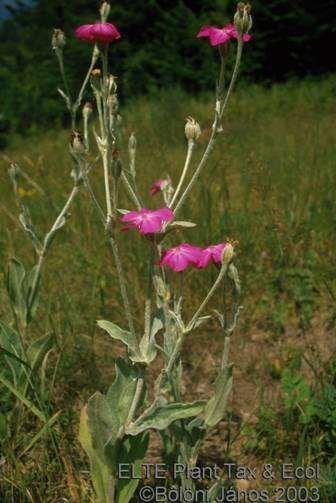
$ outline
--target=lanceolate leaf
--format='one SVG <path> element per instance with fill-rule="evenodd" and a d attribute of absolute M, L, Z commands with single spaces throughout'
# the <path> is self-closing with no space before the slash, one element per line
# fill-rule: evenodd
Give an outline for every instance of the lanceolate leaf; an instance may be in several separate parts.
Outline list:
<path fill-rule="evenodd" d="M 147 415 L 145 415 L 128 428 L 125 432 L 131 435 L 137 435 L 145 430 L 154 429 L 161 430 L 166 428 L 174 421 L 196 416 L 204 410 L 204 402 L 197 401 L 199 402 L 187 403 L 174 403 L 158 406 L 149 410 Z"/>
<path fill-rule="evenodd" d="M 113 414 L 109 405 L 105 397 L 101 393 L 97 392 L 89 399 L 87 406 L 88 426 L 92 441 L 92 446 L 100 457 L 103 462 L 107 464 L 107 461 L 105 457 L 105 446 L 111 442 L 114 443 L 117 436 L 118 428 L 117 420 L 113 420 Z"/>
<path fill-rule="evenodd" d="M 128 503 L 131 499 L 138 485 L 140 476 L 141 476 L 140 470 L 141 464 L 148 448 L 149 436 L 149 432 L 145 432 L 135 437 L 130 436 L 125 439 L 118 453 L 118 463 L 130 463 L 134 472 L 135 476 L 139 478 L 120 479 L 118 485 L 116 503 Z"/>
<path fill-rule="evenodd" d="M 142 376 L 142 372 L 137 367 L 129 365 L 122 359 L 118 358 L 116 362 L 116 376 L 114 381 L 107 393 L 106 399 L 116 421 L 117 429 L 126 422 L 129 412 L 136 390 L 138 379 Z"/>
<path fill-rule="evenodd" d="M 126 331 L 122 329 L 117 325 L 109 321 L 99 320 L 97 322 L 98 326 L 108 332 L 111 337 L 115 339 L 123 342 L 129 349 L 132 354 L 138 354 L 138 347 L 137 342 L 134 335 L 130 332 Z"/>
<path fill-rule="evenodd" d="M 88 418 L 87 407 L 84 407 L 81 412 L 79 435 L 79 439 L 90 460 L 91 476 L 93 484 L 99 503 L 110 503 L 109 494 L 109 490 L 111 482 L 111 477 L 109 468 L 102 460 L 93 446 L 92 437 L 88 424 Z"/>
<path fill-rule="evenodd" d="M 229 371 L 221 371 L 216 380 L 215 385 L 215 392 L 213 396 L 206 405 L 205 412 L 205 422 L 208 427 L 212 427 L 214 426 L 223 419 L 226 410 L 227 400 L 231 390 L 232 386 L 232 367 L 229 367 Z"/>
<path fill-rule="evenodd" d="M 8 267 L 7 280 L 7 289 L 8 293 L 11 303 L 13 309 L 16 315 L 24 326 L 26 323 L 27 313 L 26 294 L 27 294 L 25 282 L 25 277 L 26 275 L 24 267 L 16 258 L 11 259 Z"/>

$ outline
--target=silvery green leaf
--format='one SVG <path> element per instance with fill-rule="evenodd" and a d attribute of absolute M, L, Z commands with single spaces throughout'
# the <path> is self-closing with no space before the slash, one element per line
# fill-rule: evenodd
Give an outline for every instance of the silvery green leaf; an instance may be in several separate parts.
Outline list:
<path fill-rule="evenodd" d="M 131 435 L 137 435 L 142 432 L 150 429 L 161 430 L 166 428 L 174 421 L 199 415 L 204 409 L 204 402 L 198 401 L 199 402 L 187 403 L 172 403 L 155 407 L 151 407 L 147 414 L 144 415 L 132 424 L 125 432 Z"/>
<path fill-rule="evenodd" d="M 35 283 L 35 278 L 38 267 L 36 264 L 31 270 L 27 276 L 27 309 L 28 307 L 27 319 L 29 322 L 33 318 L 36 313 L 39 298 L 38 295 L 41 279 L 40 273 Z"/>
<path fill-rule="evenodd" d="M 149 441 L 149 432 L 145 432 L 137 436 L 130 436 L 125 438 L 118 452 L 118 463 L 120 464 L 124 463 L 131 464 L 134 471 L 135 478 L 121 479 L 119 480 L 117 494 L 116 503 L 129 503 L 139 483 L 141 475 L 141 465 L 147 450 Z"/>
<path fill-rule="evenodd" d="M 109 493 L 111 478 L 110 469 L 105 462 L 101 460 L 101 458 L 93 445 L 93 438 L 89 427 L 88 408 L 86 405 L 81 412 L 79 434 L 80 443 L 90 459 L 91 477 L 98 501 L 102 503 L 109 503 Z"/>
<path fill-rule="evenodd" d="M 23 369 L 20 361 L 24 359 L 24 354 L 19 334 L 13 329 L 0 321 L 0 345 L 6 352 L 5 354 L 3 351 L 5 361 L 10 369 L 12 374 L 13 381 L 15 386 L 17 386 Z M 3 365 L 1 366 L 1 371 L 4 372 Z M 13 359 L 10 355 L 14 355 Z M 28 365 L 26 361 L 24 365 Z"/>
<path fill-rule="evenodd" d="M 25 269 L 21 262 L 14 258 L 9 261 L 7 276 L 7 281 L 6 286 L 13 310 L 24 326 L 26 325 L 27 321 L 27 292 L 25 279 L 26 275 Z"/>
<path fill-rule="evenodd" d="M 118 208 L 117 211 L 122 214 L 124 215 L 130 212 L 130 210 L 122 209 Z"/>
<path fill-rule="evenodd" d="M 194 222 L 184 221 L 174 221 L 168 225 L 171 227 L 178 227 L 191 228 L 196 226 L 198 224 L 192 223 Z"/>
<path fill-rule="evenodd" d="M 32 225 L 28 211 L 26 209 L 25 213 L 21 213 L 19 216 L 19 220 L 25 231 L 28 233 L 32 240 L 34 247 L 38 254 L 42 249 L 42 245 L 36 234 Z"/>
<path fill-rule="evenodd" d="M 211 399 L 207 403 L 205 409 L 205 423 L 209 428 L 214 426 L 223 419 L 226 409 L 227 402 L 232 386 L 232 365 L 226 370 L 221 370 L 215 382 L 215 392 Z"/>
<path fill-rule="evenodd" d="M 135 336 L 130 332 L 122 329 L 115 324 L 109 321 L 101 320 L 97 321 L 98 326 L 108 332 L 111 337 L 124 343 L 128 348 L 130 352 L 130 357 L 132 360 L 134 356 L 139 357 L 138 345 Z"/>
<path fill-rule="evenodd" d="M 240 293 L 241 287 L 238 271 L 234 264 L 232 262 L 229 266 L 228 271 L 228 275 L 233 282 L 234 282 L 237 292 Z"/>
<path fill-rule="evenodd" d="M 113 456 L 111 456 L 111 450 L 109 450 L 107 458 L 106 446 L 115 447 L 115 443 L 118 431 L 118 424 L 116 420 L 114 411 L 112 411 L 105 397 L 101 393 L 97 392 L 89 399 L 87 406 L 88 428 L 91 436 L 92 446 L 95 451 L 96 451 L 102 462 L 113 465 Z"/>
<path fill-rule="evenodd" d="M 118 358 L 115 363 L 116 375 L 115 380 L 107 392 L 106 399 L 111 409 L 114 413 L 117 423 L 118 430 L 126 421 L 133 401 L 137 386 L 138 379 L 142 377 L 142 373 L 136 366 L 132 366 L 122 359 Z M 141 404 L 140 400 L 139 407 Z"/>

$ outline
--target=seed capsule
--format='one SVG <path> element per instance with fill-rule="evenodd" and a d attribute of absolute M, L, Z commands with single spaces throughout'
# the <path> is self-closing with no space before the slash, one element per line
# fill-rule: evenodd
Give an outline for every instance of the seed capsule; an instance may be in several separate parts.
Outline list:
<path fill-rule="evenodd" d="M 53 50 L 58 50 L 56 49 L 62 50 L 66 44 L 66 39 L 65 35 L 63 31 L 59 29 L 55 29 L 53 30 L 52 41 L 52 46 Z"/>
<path fill-rule="evenodd" d="M 193 118 L 189 116 L 186 120 L 187 121 L 185 127 L 185 135 L 188 141 L 189 140 L 197 140 L 201 134 L 201 129 L 199 123 Z"/>

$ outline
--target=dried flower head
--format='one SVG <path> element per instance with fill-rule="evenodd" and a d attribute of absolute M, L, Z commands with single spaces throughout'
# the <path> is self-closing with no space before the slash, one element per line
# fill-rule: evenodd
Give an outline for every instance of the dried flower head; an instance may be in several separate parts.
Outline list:
<path fill-rule="evenodd" d="M 103 1 L 102 3 L 101 1 L 100 12 L 101 18 L 104 23 L 107 19 L 110 13 L 111 7 L 109 2 L 105 1 Z"/>
<path fill-rule="evenodd" d="M 53 30 L 52 41 L 52 46 L 53 50 L 62 50 L 66 44 L 66 39 L 65 35 L 63 31 L 59 29 L 55 29 Z"/>
<path fill-rule="evenodd" d="M 82 109 L 82 113 L 83 117 L 87 119 L 91 115 L 93 111 L 93 107 L 91 103 L 90 102 L 86 102 L 83 107 Z"/>
<path fill-rule="evenodd" d="M 195 119 L 190 116 L 186 118 L 185 133 L 187 140 L 197 140 L 201 134 L 201 129 L 199 124 Z"/>
<path fill-rule="evenodd" d="M 238 33 L 242 35 L 246 35 L 252 27 L 251 5 L 248 3 L 239 2 L 237 5 L 237 9 L 236 13 L 234 17 L 234 24 Z"/>
<path fill-rule="evenodd" d="M 75 154 L 81 154 L 85 153 L 86 147 L 85 149 L 85 144 L 84 142 L 83 137 L 79 130 L 73 130 L 70 137 L 70 145 L 72 149 Z"/>

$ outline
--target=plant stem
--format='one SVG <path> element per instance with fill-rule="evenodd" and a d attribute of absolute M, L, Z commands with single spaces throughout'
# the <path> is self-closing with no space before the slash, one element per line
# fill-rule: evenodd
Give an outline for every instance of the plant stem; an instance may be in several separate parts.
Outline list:
<path fill-rule="evenodd" d="M 195 140 L 191 139 L 189 140 L 188 141 L 188 145 L 186 158 L 184 167 L 177 187 L 174 193 L 173 197 L 168 206 L 170 208 L 172 208 L 182 187 L 184 181 L 191 161 L 192 155 L 195 145 Z"/>
<path fill-rule="evenodd" d="M 228 263 L 223 263 L 221 267 L 220 271 L 213 285 L 203 301 L 202 302 L 191 319 L 187 326 L 187 331 L 188 331 L 192 330 L 193 326 L 213 295 L 217 289 L 224 276 L 226 272 L 228 267 Z"/>
<path fill-rule="evenodd" d="M 79 185 L 76 183 L 73 188 L 66 203 L 58 216 L 49 232 L 46 234 L 41 252 L 40 252 L 36 270 L 34 276 L 33 282 L 28 301 L 28 307 L 30 311 L 33 301 L 35 297 L 38 286 L 41 273 L 41 269 L 49 247 L 50 241 L 54 234 L 57 230 L 69 209 L 69 208 L 73 201 L 79 190 Z"/>
<path fill-rule="evenodd" d="M 126 188 L 128 191 L 131 198 L 134 202 L 138 210 L 142 209 L 142 205 L 140 201 L 130 183 L 125 173 L 123 172 L 122 171 L 121 177 L 124 183 Z"/>
<path fill-rule="evenodd" d="M 111 235 L 109 240 L 113 253 L 115 261 L 119 282 L 122 297 L 125 311 L 125 314 L 127 319 L 130 332 L 136 337 L 130 305 L 127 292 L 125 279 L 121 261 L 120 258 L 119 250 L 117 242 Z"/>
<path fill-rule="evenodd" d="M 215 117 L 212 128 L 212 132 L 207 146 L 202 158 L 194 174 L 179 200 L 174 210 L 175 216 L 177 215 L 190 192 L 199 177 L 202 170 L 207 162 L 210 155 L 214 147 L 216 135 L 218 134 L 218 130 L 217 130 L 219 122 L 222 118 L 237 78 L 242 54 L 243 42 L 241 36 L 239 36 L 237 49 L 236 60 L 234 69 L 231 80 L 226 97 L 225 97 L 223 105 L 221 107 L 221 100 L 219 100 L 219 110 L 216 103 Z M 222 74 L 223 63 L 222 59 L 221 74 Z"/>

